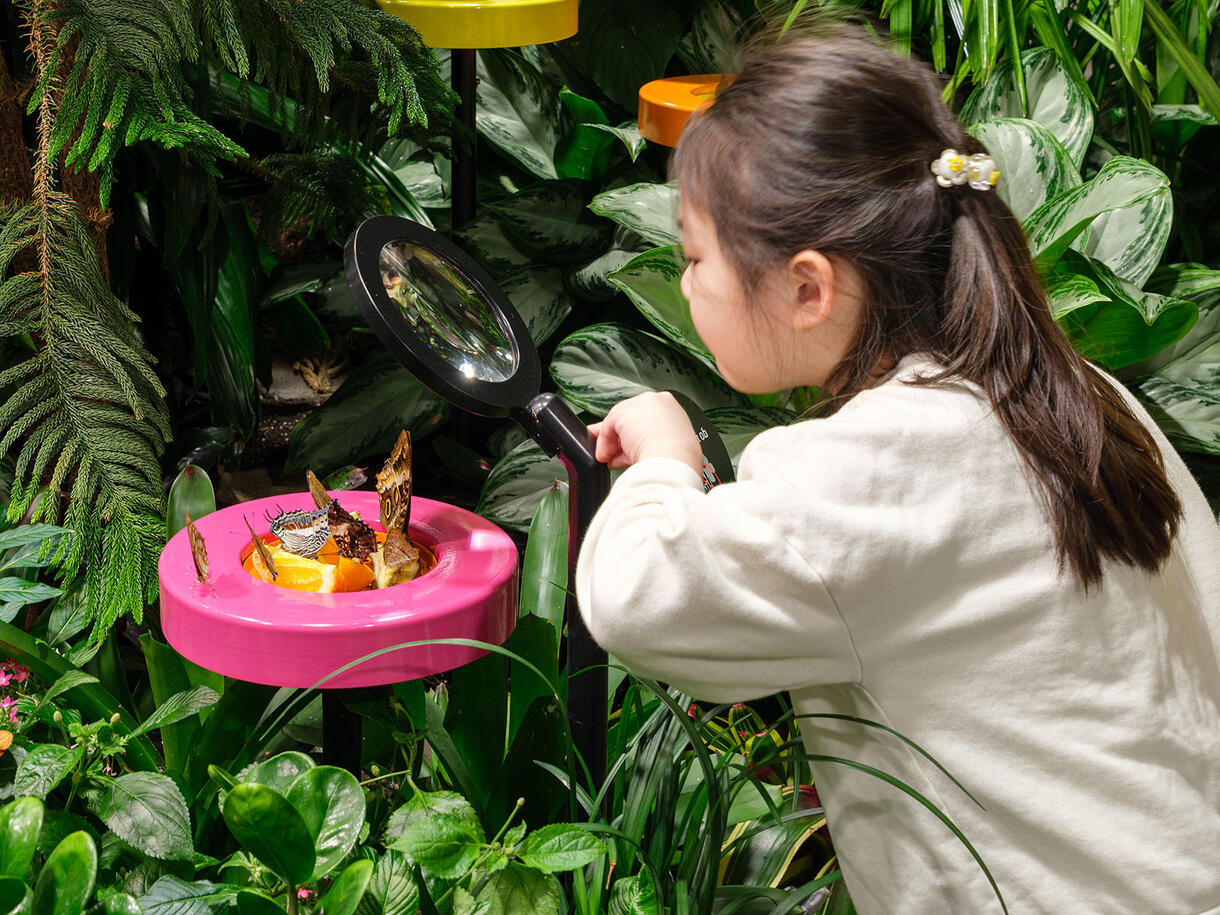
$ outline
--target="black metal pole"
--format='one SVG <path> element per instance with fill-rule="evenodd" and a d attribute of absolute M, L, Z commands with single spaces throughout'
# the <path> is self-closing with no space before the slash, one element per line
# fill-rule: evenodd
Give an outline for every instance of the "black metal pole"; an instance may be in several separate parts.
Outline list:
<path fill-rule="evenodd" d="M 346 708 L 336 690 L 322 690 L 323 716 L 323 741 L 322 754 L 324 764 L 344 768 L 360 779 L 361 752 L 361 718 Z"/>
<path fill-rule="evenodd" d="M 474 218 L 476 207 L 476 149 L 477 143 L 476 120 L 476 91 L 477 73 L 476 52 L 472 49 L 452 49 L 451 54 L 451 80 L 453 88 L 460 98 L 456 113 L 459 123 L 469 129 L 466 138 L 456 133 L 453 139 L 454 158 L 452 176 L 451 221 L 453 229 L 462 227 Z"/>
<path fill-rule="evenodd" d="M 568 713 L 575 746 L 589 770 L 591 794 L 596 792 L 605 778 L 607 745 L 607 655 L 592 638 L 584 624 L 575 600 L 575 570 L 579 547 L 594 515 L 609 491 L 609 469 L 594 458 L 594 438 L 569 406 L 554 393 L 544 393 L 531 400 L 527 410 L 535 426 L 531 433 L 541 432 L 548 441 L 540 442 L 549 454 L 557 454 L 567 470 L 569 478 L 568 595 L 564 606 L 567 623 Z"/>

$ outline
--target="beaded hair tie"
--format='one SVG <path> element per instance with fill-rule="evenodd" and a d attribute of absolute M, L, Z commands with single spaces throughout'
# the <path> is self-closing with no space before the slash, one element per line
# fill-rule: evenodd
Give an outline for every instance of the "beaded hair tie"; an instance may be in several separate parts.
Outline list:
<path fill-rule="evenodd" d="M 976 153 L 968 157 L 950 148 L 942 151 L 940 157 L 931 163 L 930 170 L 935 175 L 937 183 L 942 187 L 959 186 L 967 183 L 973 190 L 986 191 L 991 190 L 996 184 L 1001 174 L 991 156 L 984 153 Z"/>

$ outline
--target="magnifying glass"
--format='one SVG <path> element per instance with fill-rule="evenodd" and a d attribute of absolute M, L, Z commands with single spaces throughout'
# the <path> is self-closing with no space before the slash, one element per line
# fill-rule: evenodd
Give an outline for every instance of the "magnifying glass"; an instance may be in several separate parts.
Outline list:
<path fill-rule="evenodd" d="M 609 489 L 609 470 L 594 457 L 595 439 L 572 409 L 557 394 L 541 392 L 541 362 L 523 320 L 490 275 L 470 256 L 437 232 L 398 216 L 375 216 L 360 224 L 345 246 L 346 275 L 356 303 L 384 347 L 425 386 L 454 405 L 484 417 L 511 417 L 549 454 L 560 458 L 569 476 L 569 583 L 565 610 L 568 626 L 567 664 L 575 675 L 569 684 L 569 715 L 574 744 L 589 768 L 595 790 L 605 775 L 607 690 L 606 655 L 591 638 L 574 602 L 574 572 L 578 546 Z M 680 392 L 672 392 L 690 416 L 704 452 L 704 488 L 733 479 L 727 450 L 698 407 Z"/>

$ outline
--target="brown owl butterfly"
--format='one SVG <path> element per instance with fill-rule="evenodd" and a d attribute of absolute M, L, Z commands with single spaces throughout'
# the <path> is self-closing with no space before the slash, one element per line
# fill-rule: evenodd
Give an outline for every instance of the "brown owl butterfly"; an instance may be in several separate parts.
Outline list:
<path fill-rule="evenodd" d="M 14 736 L 12 732 L 7 730 L 0 730 L 0 756 L 10 748 L 13 742 Z"/>
<path fill-rule="evenodd" d="M 401 531 L 409 541 L 409 528 L 412 479 L 411 464 L 412 457 L 411 438 L 408 431 L 403 430 L 397 440 L 392 452 L 382 469 L 376 476 L 376 487 L 379 497 L 380 517 L 387 534 L 394 530 Z"/>
<path fill-rule="evenodd" d="M 198 581 L 202 583 L 206 580 L 209 568 L 208 559 L 204 539 L 197 529 L 188 512 L 185 517 L 189 540 Z"/>
<path fill-rule="evenodd" d="M 372 528 L 343 509 L 336 500 L 331 498 L 322 483 L 312 471 L 308 469 L 307 476 L 310 491 L 318 508 L 328 510 L 328 520 L 330 532 L 335 541 L 341 556 L 352 558 L 362 561 L 377 549 L 376 537 Z"/>
<path fill-rule="evenodd" d="M 251 535 L 253 544 L 270 573 L 273 581 L 277 580 L 277 572 L 275 568 L 272 556 L 264 541 L 258 537 L 248 519 L 243 514 L 243 518 Z"/>

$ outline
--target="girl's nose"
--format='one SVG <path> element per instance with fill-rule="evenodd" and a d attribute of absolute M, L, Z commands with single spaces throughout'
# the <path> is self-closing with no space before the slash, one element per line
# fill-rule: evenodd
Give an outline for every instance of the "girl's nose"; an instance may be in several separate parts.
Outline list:
<path fill-rule="evenodd" d="M 680 290 L 689 303 L 690 299 L 689 278 L 691 267 L 688 263 L 684 268 L 680 280 Z"/>

